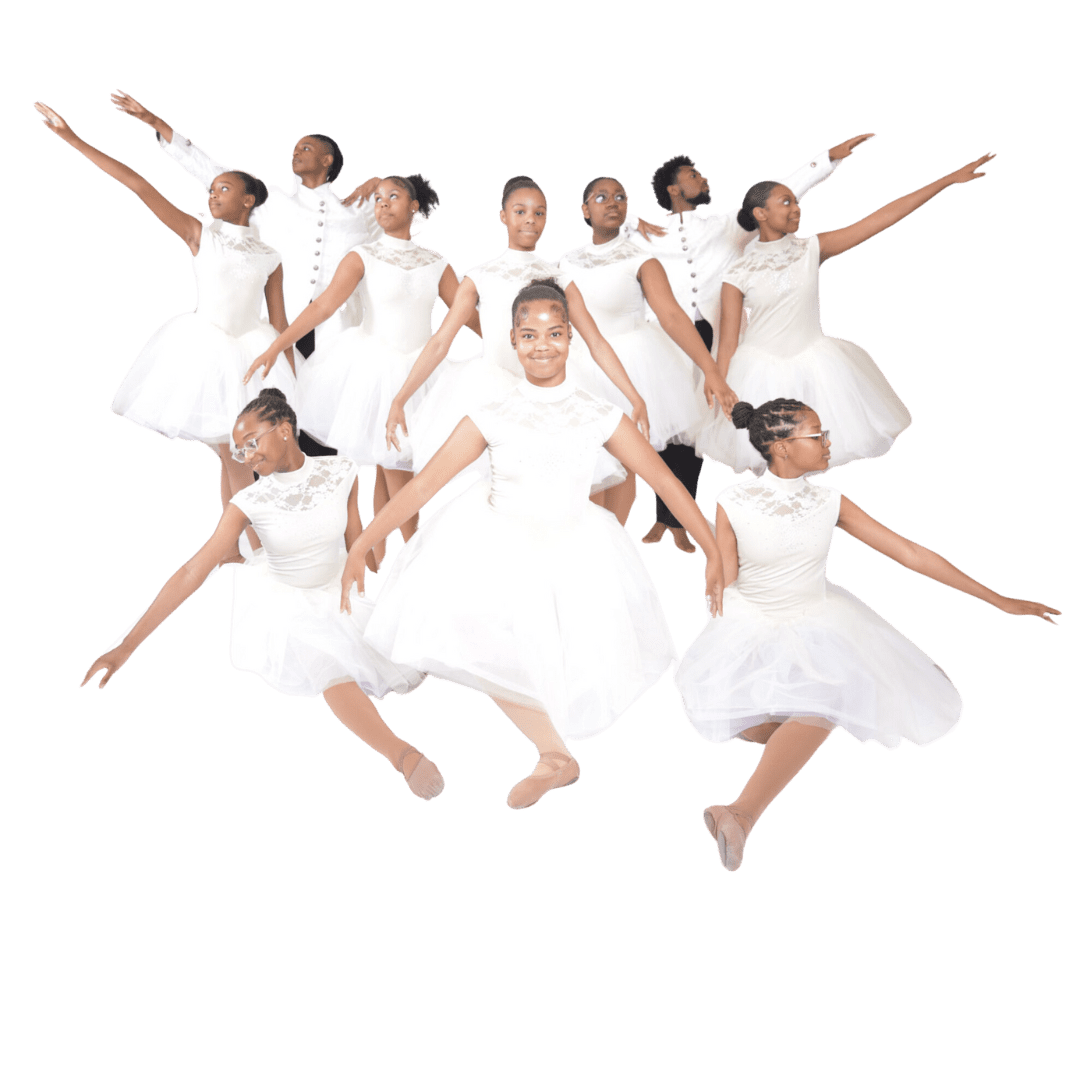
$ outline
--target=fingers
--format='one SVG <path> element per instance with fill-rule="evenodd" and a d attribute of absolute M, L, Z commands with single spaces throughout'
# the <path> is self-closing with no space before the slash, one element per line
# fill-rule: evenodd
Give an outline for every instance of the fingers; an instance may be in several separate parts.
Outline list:
<path fill-rule="evenodd" d="M 874 133 L 867 133 L 853 138 L 848 141 L 849 148 L 853 149 L 870 138 L 874 137 Z"/>
<path fill-rule="evenodd" d="M 99 684 L 99 688 L 103 688 L 108 682 L 115 670 L 110 663 L 100 658 L 89 668 L 80 686 L 85 686 L 96 673 L 101 670 L 106 671 Z"/>

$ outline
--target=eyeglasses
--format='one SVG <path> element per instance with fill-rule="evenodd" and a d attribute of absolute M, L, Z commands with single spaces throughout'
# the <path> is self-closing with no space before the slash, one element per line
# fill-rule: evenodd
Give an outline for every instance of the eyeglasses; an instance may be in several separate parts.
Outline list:
<path fill-rule="evenodd" d="M 241 463 L 246 462 L 248 454 L 256 453 L 259 449 L 258 443 L 261 438 L 275 429 L 280 422 L 251 438 L 241 447 L 236 448 L 232 451 L 232 455 L 235 460 Z"/>
<path fill-rule="evenodd" d="M 830 430 L 826 429 L 818 433 L 799 436 L 791 436 L 779 441 L 791 441 L 795 439 L 807 438 L 818 439 L 822 439 L 822 445 L 829 441 Z"/>

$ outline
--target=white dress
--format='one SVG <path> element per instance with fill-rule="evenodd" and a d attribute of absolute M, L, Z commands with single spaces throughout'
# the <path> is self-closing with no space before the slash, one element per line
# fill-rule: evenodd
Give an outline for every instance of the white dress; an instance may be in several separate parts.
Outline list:
<path fill-rule="evenodd" d="M 957 722 L 961 706 L 959 695 L 943 671 L 908 640 L 856 598 L 825 580 L 825 563 L 842 496 L 834 489 L 809 483 L 805 477 L 785 480 L 768 471 L 723 491 L 718 498 L 737 537 L 739 577 L 724 591 L 722 616 L 711 620 L 686 652 L 675 677 L 692 724 L 706 738 L 720 742 L 762 722 L 796 716 L 820 717 L 846 729 L 861 740 L 873 739 L 892 747 L 903 738 L 920 745 L 939 737 Z"/>
<path fill-rule="evenodd" d="M 358 288 L 364 311 L 363 325 L 348 328 L 299 365 L 297 410 L 303 430 L 363 465 L 412 470 L 412 453 L 408 438 L 399 433 L 400 450 L 386 447 L 385 426 L 391 403 L 405 381 L 421 349 L 430 338 L 432 313 L 447 262 L 441 255 L 405 240 L 384 236 L 375 243 L 352 248 L 363 259 L 364 273 Z M 413 394 L 405 409 L 406 421 L 411 432 L 415 413 L 439 371 Z"/>
<path fill-rule="evenodd" d="M 364 638 L 390 659 L 512 701 L 544 709 L 564 736 L 583 737 L 604 729 L 668 668 L 674 652 L 658 596 L 629 538 L 613 516 L 588 501 L 593 460 L 624 414 L 566 382 L 554 388 L 539 388 L 521 379 L 502 400 L 469 413 L 488 441 L 492 481 L 478 483 L 423 523 L 392 566 Z"/>
<path fill-rule="evenodd" d="M 830 433 L 832 468 L 852 460 L 883 455 L 898 434 L 910 424 L 910 414 L 867 353 L 850 342 L 824 336 L 820 327 L 818 289 L 820 254 L 818 237 L 799 238 L 787 235 L 776 241 L 756 244 L 724 274 L 723 281 L 735 285 L 743 294 L 749 322 L 728 369 L 727 382 L 741 399 L 757 407 L 774 398 L 798 399 L 815 410 Z M 722 416 L 709 422 L 698 436 L 697 451 L 730 465 L 736 471 L 750 469 L 760 474 L 766 466 L 760 454 L 751 445 L 747 434 Z"/>
<path fill-rule="evenodd" d="M 250 228 L 217 220 L 203 223 L 199 250 L 193 262 L 198 290 L 197 311 L 175 317 L 158 330 L 144 347 L 114 396 L 113 411 L 172 438 L 178 437 L 215 444 L 228 442 L 239 411 L 266 386 L 279 387 L 290 399 L 295 394 L 295 380 L 287 361 L 276 363 L 265 383 L 259 373 L 245 386 L 241 381 L 252 363 L 273 341 L 278 334 L 261 315 L 266 281 L 281 261 L 277 252 L 259 240 Z"/>
<path fill-rule="evenodd" d="M 352 615 L 340 613 L 341 577 L 346 557 L 343 544 L 349 494 L 358 473 L 355 464 L 345 457 L 307 457 L 299 470 L 270 474 L 234 495 L 231 501 L 247 516 L 264 546 L 235 574 L 231 655 L 234 666 L 260 674 L 277 689 L 289 694 L 316 695 L 339 683 L 356 682 L 370 696 L 381 697 L 390 691 L 405 693 L 418 685 L 424 675 L 388 661 L 363 641 L 363 632 L 374 605 L 354 594 L 351 599 Z"/>
<path fill-rule="evenodd" d="M 704 385 L 698 368 L 657 323 L 647 321 L 647 305 L 638 275 L 643 263 L 655 257 L 637 246 L 630 238 L 621 235 L 604 244 L 589 244 L 564 256 L 559 267 L 571 275 L 599 329 L 618 356 L 635 388 L 646 401 L 650 425 L 650 442 L 659 451 L 672 442 L 694 444 L 694 434 L 710 416 L 700 384 Z M 586 354 L 584 363 L 575 364 L 574 377 L 580 386 L 630 414 L 630 402 Z"/>

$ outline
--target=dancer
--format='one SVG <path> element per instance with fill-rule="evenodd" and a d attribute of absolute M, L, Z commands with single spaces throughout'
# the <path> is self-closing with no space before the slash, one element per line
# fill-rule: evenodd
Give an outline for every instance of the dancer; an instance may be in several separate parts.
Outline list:
<path fill-rule="evenodd" d="M 81 140 L 58 114 L 40 102 L 35 105 L 52 131 L 112 177 L 133 191 L 169 229 L 178 235 L 192 252 L 199 297 L 197 311 L 173 318 L 148 341 L 118 390 L 112 405 L 115 412 L 163 434 L 207 443 L 221 458 L 221 504 L 254 480 L 254 474 L 230 454 L 229 435 L 237 411 L 263 387 L 261 378 L 248 388 L 243 379 L 251 361 L 273 338 L 286 324 L 282 292 L 282 273 L 279 253 L 259 240 L 248 224 L 251 211 L 266 198 L 266 186 L 246 173 L 226 172 L 213 178 L 209 196 L 209 223 L 178 210 L 139 174 Z M 287 363 L 269 381 L 291 392 L 294 385 L 291 351 Z M 262 321 L 260 311 L 264 296 L 271 322 Z M 258 547 L 258 537 L 248 533 L 252 547 Z M 239 561 L 239 549 L 229 557 Z"/>
<path fill-rule="evenodd" d="M 661 263 L 623 233 L 628 204 L 624 186 L 611 177 L 598 177 L 584 189 L 582 212 L 593 233 L 592 242 L 566 255 L 560 262 L 560 269 L 572 276 L 601 333 L 619 356 L 633 384 L 645 398 L 650 415 L 650 443 L 661 452 L 669 443 L 693 444 L 697 429 L 709 418 L 708 407 L 719 405 L 728 415 L 737 398 L 723 380 L 706 346 L 675 298 Z M 586 364 L 573 372 L 580 386 L 630 412 L 630 406 L 625 397 L 594 365 Z M 595 495 L 594 500 L 614 513 L 621 524 L 625 524 L 635 497 L 635 478 L 632 472 L 622 484 Z M 683 529 L 676 533 L 676 544 L 694 551 Z M 646 301 L 661 325 L 646 321 Z M 703 394 L 699 394 L 695 383 L 703 383 Z"/>
<path fill-rule="evenodd" d="M 622 410 L 575 387 L 565 372 L 572 332 L 566 296 L 551 279 L 525 287 L 513 302 L 511 341 L 525 373 L 501 399 L 469 412 L 430 463 L 394 497 L 352 546 L 342 580 L 342 603 L 348 609 L 351 586 L 363 582 L 363 564 L 371 550 L 487 448 L 493 480 L 476 484 L 426 521 L 396 560 L 382 589 L 364 639 L 390 658 L 471 687 L 489 694 L 536 748 L 540 758 L 533 774 L 511 790 L 507 803 L 516 809 L 534 804 L 546 791 L 574 782 L 580 772 L 562 737 L 584 737 L 603 730 L 662 674 L 670 664 L 672 645 L 657 594 L 622 526 L 587 499 L 594 460 L 602 445 L 675 505 L 707 554 L 706 591 L 715 612 L 722 585 L 720 556 L 710 529 L 696 506 Z"/>
<path fill-rule="evenodd" d="M 760 241 L 724 274 L 720 303 L 719 368 L 743 399 L 764 400 L 786 392 L 813 403 L 824 424 L 836 431 L 831 460 L 833 468 L 855 459 L 881 456 L 910 422 L 910 414 L 867 353 L 849 342 L 823 336 L 819 320 L 818 269 L 823 260 L 847 251 L 901 220 L 947 187 L 984 176 L 979 169 L 995 156 L 989 153 L 846 228 L 805 238 L 795 237 L 801 216 L 796 195 L 787 185 L 768 181 L 754 185 L 747 193 L 737 219 L 748 235 L 756 234 Z M 724 416 L 707 423 L 698 436 L 697 449 L 741 472 L 748 468 L 760 473 L 766 466 L 747 438 Z M 744 301 L 752 311 L 740 343 Z"/>
<path fill-rule="evenodd" d="M 250 522 L 265 542 L 262 552 L 237 571 L 234 588 L 231 658 L 238 668 L 256 672 L 284 693 L 310 696 L 321 693 L 333 712 L 350 730 L 401 770 L 412 792 L 427 800 L 439 794 L 444 782 L 435 765 L 387 728 L 368 695 L 381 697 L 392 690 L 401 694 L 414 688 L 424 676 L 386 660 L 363 642 L 363 631 L 372 606 L 356 598 L 354 611 L 348 617 L 340 612 L 341 536 L 349 545 L 362 531 L 357 506 L 356 466 L 345 457 L 306 457 L 296 444 L 296 415 L 279 389 L 266 389 L 238 416 L 233 432 L 237 457 L 260 473 L 261 481 L 235 495 L 210 539 L 165 585 L 151 606 L 119 645 L 97 659 L 87 671 L 83 686 L 99 671 L 105 672 L 98 686 L 104 687 L 142 641 L 201 585 Z"/>
<path fill-rule="evenodd" d="M 653 175 L 652 186 L 659 205 L 671 214 L 669 231 L 663 239 L 646 244 L 644 248 L 659 259 L 667 273 L 675 297 L 702 337 L 707 349 L 713 351 L 716 314 L 722 276 L 726 268 L 741 256 L 750 239 L 736 222 L 737 211 L 715 216 L 701 209 L 711 202 L 709 183 L 689 158 L 682 154 L 666 161 Z M 831 175 L 838 162 L 849 156 L 856 147 L 873 136 L 866 134 L 851 138 L 816 156 L 783 181 L 801 196 Z M 660 453 L 663 459 L 694 496 L 702 463 L 697 451 L 689 445 L 674 443 Z M 656 501 L 657 521 L 642 540 L 647 543 L 659 542 L 668 529 L 681 550 L 693 550 L 678 522 L 661 500 Z"/>
<path fill-rule="evenodd" d="M 360 465 L 377 466 L 376 511 L 411 478 L 412 459 L 410 446 L 387 447 L 383 424 L 391 402 L 431 334 L 431 313 L 437 296 L 450 308 L 459 286 L 454 271 L 442 256 L 411 241 L 411 227 L 416 213 L 426 218 L 438 203 L 437 193 L 420 174 L 407 177 L 391 176 L 381 181 L 374 194 L 374 216 L 383 233 L 374 243 L 354 248 L 345 255 L 330 284 L 251 366 L 247 376 L 270 372 L 279 353 L 336 312 L 358 286 L 366 317 L 361 327 L 352 327 L 317 350 L 301 370 L 297 379 L 299 412 L 306 430 L 323 444 L 336 447 Z M 426 392 L 427 383 L 409 400 L 408 419 Z M 417 528 L 413 519 L 401 527 L 406 542 Z M 480 324 L 474 313 L 468 324 L 478 333 Z"/>
<path fill-rule="evenodd" d="M 540 259 L 534 252 L 548 219 L 546 199 L 534 180 L 518 175 L 504 185 L 500 218 L 507 229 L 509 247 L 502 255 L 467 272 L 446 317 L 420 354 L 407 379 L 392 402 L 386 422 L 386 442 L 400 450 L 398 428 L 408 436 L 410 431 L 404 407 L 446 356 L 456 334 L 478 310 L 484 341 L 483 363 L 472 362 L 456 365 L 452 373 L 442 375 L 437 388 L 417 411 L 413 436 L 414 463 L 418 468 L 427 462 L 469 409 L 499 396 L 521 377 L 521 367 L 507 338 L 506 327 L 511 305 L 518 290 L 531 280 L 553 277 L 565 292 L 571 324 L 580 334 L 597 364 L 632 404 L 632 418 L 648 436 L 648 420 L 645 402 L 631 383 L 614 351 L 602 336 L 570 276 Z M 598 474 L 610 471 L 601 465 Z"/>
<path fill-rule="evenodd" d="M 856 598 L 825 580 L 825 564 L 834 525 L 904 566 L 1010 613 L 1048 617 L 1059 612 L 1042 604 L 1007 598 L 976 582 L 940 556 L 890 531 L 833 489 L 808 483 L 807 475 L 830 465 L 830 434 L 814 410 L 796 399 L 776 399 L 756 408 L 742 401 L 733 410 L 733 424 L 745 430 L 769 469 L 720 493 L 715 530 L 724 562 L 724 618 L 709 623 L 688 650 L 675 677 L 691 721 L 701 735 L 716 742 L 738 737 L 766 745 L 759 765 L 734 803 L 705 810 L 706 824 L 717 841 L 724 867 L 738 869 L 746 836 L 766 808 L 838 724 L 860 739 L 896 746 L 903 737 L 919 745 L 943 735 L 959 718 L 960 698 L 945 674 L 923 653 Z"/>

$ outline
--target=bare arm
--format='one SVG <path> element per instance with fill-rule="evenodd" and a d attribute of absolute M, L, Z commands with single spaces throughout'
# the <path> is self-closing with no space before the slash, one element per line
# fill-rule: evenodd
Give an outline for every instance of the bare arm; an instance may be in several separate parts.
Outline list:
<path fill-rule="evenodd" d="M 723 506 L 718 501 L 716 513 L 716 540 L 720 549 L 724 575 L 725 585 L 731 585 L 737 580 L 738 572 L 738 559 L 737 540 Z"/>
<path fill-rule="evenodd" d="M 624 416 L 605 446 L 627 469 L 640 476 L 667 505 L 701 547 L 707 558 L 706 575 L 706 593 L 711 613 L 715 615 L 722 612 L 722 594 L 724 586 L 724 574 L 720 551 L 709 525 L 692 497 L 630 420 Z"/>
<path fill-rule="evenodd" d="M 995 154 L 987 154 L 940 179 L 912 193 L 894 201 L 858 222 L 843 229 L 819 234 L 820 253 L 821 261 L 848 250 L 898 222 L 949 186 L 966 182 L 986 175 L 977 170 L 993 158 Z"/>
<path fill-rule="evenodd" d="M 743 294 L 737 287 L 728 282 L 724 282 L 721 289 L 717 366 L 722 377 L 726 380 L 731 360 L 738 346 L 743 312 Z"/>
<path fill-rule="evenodd" d="M 171 143 L 173 138 L 173 128 L 166 122 L 151 112 L 129 95 L 121 91 L 117 91 L 110 96 L 111 101 L 117 109 L 151 126 L 165 143 Z"/>
<path fill-rule="evenodd" d="M 244 377 L 245 385 L 259 368 L 263 368 L 263 378 L 269 373 L 281 351 L 290 349 L 290 364 L 295 368 L 291 355 L 291 347 L 306 334 L 320 325 L 343 305 L 359 283 L 364 273 L 364 265 L 358 253 L 350 251 L 341 261 L 330 283 L 322 293 L 304 308 L 300 315 L 290 324 L 277 324 L 271 315 L 270 322 L 280 331 L 279 335 L 266 351 L 254 360 Z M 284 307 L 282 301 L 282 319 L 284 319 Z"/>
<path fill-rule="evenodd" d="M 201 224 L 198 219 L 181 211 L 166 199 L 138 173 L 86 143 L 75 134 L 61 117 L 50 108 L 39 101 L 34 107 L 46 118 L 44 123 L 62 139 L 81 153 L 108 175 L 114 178 L 134 192 L 165 225 L 182 238 L 194 255 L 198 253 L 201 236 Z"/>
<path fill-rule="evenodd" d="M 213 534 L 204 546 L 167 581 L 152 604 L 118 647 L 99 657 L 89 668 L 81 685 L 85 685 L 99 670 L 106 672 L 98 685 L 104 687 L 116 671 L 125 663 L 137 646 L 192 594 L 201 586 L 211 571 L 236 548 L 241 534 L 249 521 L 238 507 L 230 504 L 225 510 Z"/>
<path fill-rule="evenodd" d="M 702 371 L 705 377 L 704 391 L 707 403 L 713 408 L 718 402 L 728 419 L 737 397 L 727 384 L 693 324 L 675 299 L 665 272 L 658 259 L 649 259 L 640 267 L 639 278 L 647 302 L 657 316 L 662 328 Z"/>
<path fill-rule="evenodd" d="M 488 445 L 476 424 L 466 415 L 459 423 L 443 445 L 424 468 L 397 493 L 393 496 L 351 546 L 342 579 L 342 611 L 351 611 L 349 592 L 354 584 L 363 592 L 365 558 L 375 546 L 417 513 L 443 487 L 468 465 L 475 461 Z"/>
<path fill-rule="evenodd" d="M 976 597 L 1010 614 L 1032 614 L 1052 622 L 1048 615 L 1061 613 L 1043 604 L 1004 597 L 966 575 L 938 554 L 898 535 L 871 517 L 845 497 L 842 496 L 838 526 L 869 546 L 914 571 L 960 591 Z"/>
<path fill-rule="evenodd" d="M 372 177 L 351 192 L 346 198 L 342 200 L 343 205 L 350 206 L 357 202 L 363 202 L 367 201 L 381 182 L 383 178 L 377 177 Z"/>
<path fill-rule="evenodd" d="M 571 325 L 579 331 L 594 360 L 601 369 L 630 402 L 632 407 L 631 418 L 648 440 L 649 431 L 648 416 L 644 400 L 633 385 L 611 346 L 601 334 L 586 306 L 577 285 L 571 282 L 565 290 Z"/>
<path fill-rule="evenodd" d="M 451 266 L 447 263 L 439 283 L 439 297 L 446 305 L 448 309 L 452 307 L 455 298 L 460 287 L 457 277 Z M 478 336 L 482 337 L 478 308 L 474 308 L 472 313 L 464 325 L 471 330 Z"/>
<path fill-rule="evenodd" d="M 347 520 L 345 532 L 346 549 L 349 549 L 362 532 L 362 524 L 358 508 L 358 478 L 353 481 L 347 504 Z M 365 563 L 372 572 L 377 572 L 378 566 L 373 551 L 368 551 L 365 557 Z"/>
<path fill-rule="evenodd" d="M 269 323 L 282 334 L 286 332 L 287 324 L 283 293 L 283 269 L 280 262 L 268 279 L 264 290 L 267 306 Z M 295 375 L 295 365 L 292 347 L 285 347 L 285 353 L 290 367 Z M 244 382 L 246 383 L 251 373 L 249 368 L 249 373 L 245 375 Z"/>

